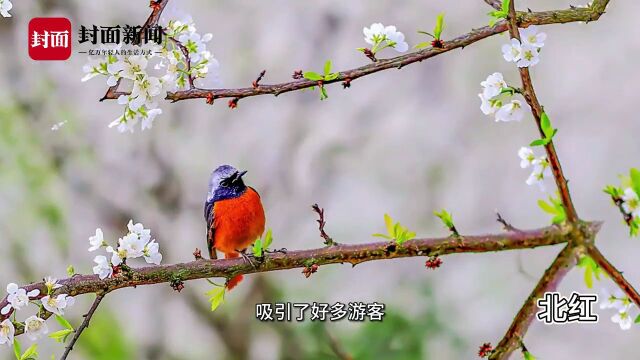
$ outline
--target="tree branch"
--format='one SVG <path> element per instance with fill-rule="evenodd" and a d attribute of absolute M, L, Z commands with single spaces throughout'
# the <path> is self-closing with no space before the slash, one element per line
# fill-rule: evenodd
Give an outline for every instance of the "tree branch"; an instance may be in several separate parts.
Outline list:
<path fill-rule="evenodd" d="M 554 261 L 545 272 L 517 314 L 503 338 L 489 357 L 489 359 L 507 359 L 513 351 L 520 347 L 521 341 L 532 321 L 537 309 L 537 300 L 546 292 L 555 290 L 560 282 L 568 272 L 575 264 L 575 248 L 572 244 L 568 244 L 558 255 Z"/>
<path fill-rule="evenodd" d="M 99 293 L 96 297 L 91 307 L 88 312 L 84 317 L 82 324 L 76 330 L 74 336 L 70 342 L 65 348 L 64 352 L 60 359 L 61 360 L 66 360 L 70 352 L 82 333 L 89 325 L 89 323 L 92 317 L 105 295 L 105 293 Z"/>
<path fill-rule="evenodd" d="M 501 10 L 502 4 L 500 0 L 484 0 L 485 2 L 486 3 L 492 7 L 497 10 Z"/>
<path fill-rule="evenodd" d="M 341 71 L 336 79 L 323 82 L 323 85 L 339 82 L 350 81 L 387 69 L 399 69 L 407 65 L 422 61 L 457 48 L 462 48 L 485 38 L 507 31 L 508 27 L 507 21 L 501 20 L 492 27 L 485 26 L 444 42 L 444 46 L 440 48 L 428 48 L 389 59 L 381 59 L 374 63 L 350 70 Z M 273 95 L 277 96 L 283 93 L 300 90 L 316 86 L 318 82 L 305 79 L 299 79 L 294 81 L 269 85 L 261 85 L 243 88 L 229 89 L 206 89 L 196 88 L 180 91 L 167 93 L 166 99 L 174 102 L 189 99 L 203 98 L 207 99 L 226 98 L 240 99 L 247 97 L 262 95 Z M 598 20 L 603 13 L 609 0 L 594 0 L 591 7 L 583 8 L 574 7 L 569 9 L 535 12 L 518 12 L 518 22 L 520 26 L 556 24 L 581 21 L 586 22 Z M 103 99 L 114 99 L 127 92 L 115 92 L 111 94 L 107 93 Z"/>
<path fill-rule="evenodd" d="M 636 305 L 636 306 L 640 307 L 640 296 L 631 284 L 623 277 L 622 273 L 613 266 L 604 256 L 595 245 L 587 246 L 587 251 L 589 255 L 611 278 L 627 295 Z"/>
<path fill-rule="evenodd" d="M 307 267 L 314 264 L 319 265 L 342 263 L 349 263 L 354 266 L 366 261 L 422 256 L 438 256 L 456 253 L 479 253 L 553 245 L 572 241 L 574 234 L 566 228 L 552 226 L 533 230 L 489 235 L 415 239 L 399 244 L 392 242 L 379 242 L 349 245 L 343 244 L 315 249 L 292 251 L 285 253 L 266 254 L 263 261 L 250 264 L 244 258 L 212 260 L 203 259 L 190 262 L 131 269 L 111 278 L 99 279 L 97 275 L 77 275 L 58 281 L 63 286 L 55 293 L 64 293 L 73 296 L 90 293 L 107 293 L 117 289 L 137 286 L 216 277 L 230 278 L 237 275 Z M 46 293 L 44 282 L 39 282 L 22 287 L 28 291 L 39 288 L 41 295 Z M 588 223 L 589 231 L 598 232 L 601 223 Z M 0 309 L 8 303 L 6 298 L 0 302 Z M 0 317 L 0 321 L 11 316 L 11 312 Z"/>
<path fill-rule="evenodd" d="M 567 181 L 563 173 L 559 159 L 557 155 L 552 139 L 545 147 L 546 153 L 566 214 L 567 219 L 570 223 L 574 223 L 578 221 L 578 216 L 572 201 L 568 187 Z M 519 70 L 523 88 L 523 96 L 531 108 L 534 117 L 538 127 L 539 132 L 542 138 L 546 138 L 542 129 L 541 122 L 541 118 L 544 111 L 539 102 L 533 86 L 530 74 L 528 67 L 520 67 Z M 514 0 L 510 0 L 509 5 L 508 27 L 511 38 L 520 40 L 520 36 L 518 28 L 519 24 L 515 8 Z"/>

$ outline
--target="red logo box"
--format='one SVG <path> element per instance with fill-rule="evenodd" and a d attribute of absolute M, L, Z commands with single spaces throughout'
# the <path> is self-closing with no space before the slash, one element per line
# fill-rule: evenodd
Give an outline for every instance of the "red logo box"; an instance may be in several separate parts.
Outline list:
<path fill-rule="evenodd" d="M 70 20 L 66 18 L 34 18 L 29 22 L 28 29 L 28 45 L 29 56 L 34 60 L 66 60 L 71 56 L 72 46 L 72 26 Z"/>

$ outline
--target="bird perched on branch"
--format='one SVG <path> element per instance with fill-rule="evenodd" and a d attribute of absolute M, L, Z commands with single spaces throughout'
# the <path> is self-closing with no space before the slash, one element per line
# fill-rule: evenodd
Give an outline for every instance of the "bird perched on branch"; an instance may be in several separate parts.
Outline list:
<path fill-rule="evenodd" d="M 229 165 L 221 165 L 211 173 L 207 197 L 204 208 L 204 214 L 207 224 L 207 242 L 210 259 L 216 259 L 216 249 L 224 254 L 226 258 L 236 258 L 243 254 L 246 248 L 262 236 L 265 226 L 265 213 L 259 195 L 256 190 L 244 184 L 243 177 L 248 171 L 240 171 Z M 227 281 L 226 287 L 230 290 L 242 280 L 242 275 L 238 275 Z"/>

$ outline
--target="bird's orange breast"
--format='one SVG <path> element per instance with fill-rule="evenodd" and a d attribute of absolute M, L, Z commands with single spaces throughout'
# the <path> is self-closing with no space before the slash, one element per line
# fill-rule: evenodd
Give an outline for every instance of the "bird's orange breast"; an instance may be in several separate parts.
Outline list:
<path fill-rule="evenodd" d="M 240 196 L 236 198 L 222 200 L 214 202 L 214 220 L 215 232 L 214 245 L 216 249 L 226 254 L 234 253 L 238 250 L 243 250 L 253 243 L 257 238 L 262 236 L 265 226 L 265 216 L 263 207 L 259 196 L 254 189 L 248 187 L 246 191 Z"/>

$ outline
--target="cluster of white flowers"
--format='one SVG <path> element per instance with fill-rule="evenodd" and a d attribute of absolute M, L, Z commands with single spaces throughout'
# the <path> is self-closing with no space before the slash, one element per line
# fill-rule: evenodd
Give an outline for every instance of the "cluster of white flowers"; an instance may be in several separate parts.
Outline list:
<path fill-rule="evenodd" d="M 111 256 L 110 261 L 105 255 L 98 255 L 93 259 L 96 264 L 93 268 L 93 272 L 103 279 L 113 276 L 113 267 L 121 265 L 126 259 L 130 259 L 143 257 L 147 263 L 159 265 L 162 259 L 162 255 L 159 251 L 159 245 L 156 241 L 151 239 L 151 234 L 149 229 L 145 229 L 141 223 L 134 224 L 131 219 L 127 225 L 129 233 L 118 240 L 118 246 L 115 248 L 107 244 L 104 240 L 102 229 L 98 228 L 94 236 L 89 237 L 90 246 L 88 250 L 91 252 L 104 247 Z"/>
<path fill-rule="evenodd" d="M 516 62 L 518 67 L 528 67 L 536 65 L 539 61 L 539 53 L 544 44 L 546 38 L 546 34 L 541 32 L 539 33 L 536 26 L 532 25 L 527 28 L 520 30 L 521 40 L 511 39 L 510 43 L 502 45 L 502 51 L 504 59 L 509 62 Z"/>
<path fill-rule="evenodd" d="M 373 23 L 369 28 L 365 27 L 363 28 L 364 40 L 372 46 L 370 50 L 373 54 L 385 48 L 390 47 L 399 52 L 406 52 L 408 49 L 408 44 L 405 40 L 405 37 L 403 33 L 397 30 L 395 26 L 385 26 L 380 23 Z"/>
<path fill-rule="evenodd" d="M 622 202 L 621 207 L 622 205 L 623 210 L 633 218 L 636 219 L 640 218 L 640 200 L 638 194 L 631 188 L 626 188 L 622 196 L 621 195 Z"/>
<path fill-rule="evenodd" d="M 537 184 L 541 191 L 545 191 L 544 178 L 550 176 L 551 174 L 550 166 L 546 155 L 540 156 L 536 156 L 531 148 L 525 147 L 521 147 L 517 154 L 521 158 L 520 165 L 522 169 L 532 167 L 533 171 L 525 182 L 529 185 Z"/>
<path fill-rule="evenodd" d="M 2 15 L 4 17 L 12 17 L 12 16 L 9 12 L 9 10 L 11 10 L 13 6 L 11 1 L 9 0 L 0 0 L 0 15 Z"/>
<path fill-rule="evenodd" d="M 486 80 L 480 83 L 483 89 L 482 93 L 477 94 L 481 100 L 480 110 L 486 115 L 495 115 L 495 122 L 501 121 L 505 122 L 514 121 L 521 121 L 524 117 L 525 113 L 529 110 L 529 106 L 524 102 L 513 98 L 514 91 L 506 83 L 501 73 L 496 72 L 488 76 Z"/>
<path fill-rule="evenodd" d="M 605 309 L 610 308 L 616 310 L 616 313 L 610 318 L 614 323 L 618 323 L 622 330 L 629 330 L 634 320 L 631 314 L 631 310 L 634 304 L 631 301 L 624 293 L 621 289 L 617 289 L 612 293 L 606 289 L 602 289 L 602 296 L 600 302 L 600 309 Z"/>
<path fill-rule="evenodd" d="M 14 321 L 23 326 L 25 334 L 32 340 L 36 340 L 41 336 L 48 333 L 48 328 L 44 319 L 40 317 L 41 311 L 36 315 L 29 316 L 22 324 L 15 321 L 15 313 L 13 322 L 9 317 L 0 323 L 0 344 L 12 345 L 14 343 L 15 329 Z M 53 294 L 54 290 L 58 289 L 63 286 L 54 278 L 49 277 L 45 278 L 46 295 L 39 300 L 43 309 L 52 313 L 60 316 L 64 315 L 64 310 L 75 303 L 75 299 L 67 294 Z M 5 316 L 12 311 L 18 311 L 35 302 L 41 294 L 39 289 L 35 289 L 28 292 L 25 288 L 20 288 L 14 283 L 10 283 L 7 287 L 8 294 L 7 299 L 8 304 L 0 310 L 0 314 Z"/>
<path fill-rule="evenodd" d="M 168 24 L 162 44 L 149 43 L 136 50 L 141 54 L 133 55 L 120 55 L 124 50 L 121 43 L 114 47 L 105 47 L 101 50 L 115 54 L 100 58 L 89 57 L 89 62 L 82 68 L 86 74 L 81 81 L 86 81 L 100 75 L 106 77 L 106 84 L 111 87 L 117 84 L 130 85 L 131 90 L 128 95 L 120 95 L 117 100 L 124 108 L 123 114 L 109 124 L 109 127 L 116 127 L 119 132 L 134 132 L 135 126 L 140 122 L 142 130 L 151 128 L 156 117 L 163 113 L 156 102 L 164 90 L 179 90 L 191 87 L 190 79 L 198 86 L 213 86 L 219 83 L 218 73 L 219 63 L 206 48 L 206 43 L 212 39 L 212 34 L 199 35 L 193 21 L 184 22 L 171 20 Z M 152 67 L 151 62 L 155 63 Z"/>

